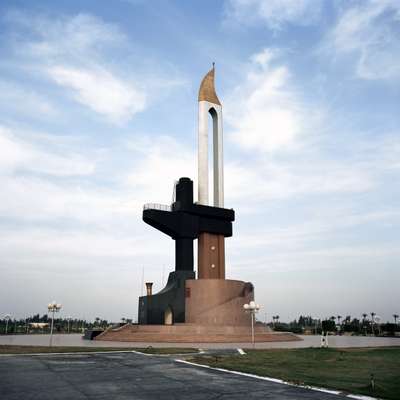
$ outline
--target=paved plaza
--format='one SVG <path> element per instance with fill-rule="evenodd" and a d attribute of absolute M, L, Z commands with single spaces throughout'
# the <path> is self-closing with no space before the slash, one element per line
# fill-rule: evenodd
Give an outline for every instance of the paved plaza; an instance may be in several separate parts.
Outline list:
<path fill-rule="evenodd" d="M 137 400 L 160 399 L 277 399 L 281 400 L 298 399 L 339 399 L 344 397 L 281 384 L 188 365 L 177 362 L 171 357 L 149 356 L 128 352 L 130 353 L 111 353 L 23 356 L 0 356 L 0 399 L 5 400 L 35 399 L 50 400 L 112 399 L 116 400 L 133 399 Z"/>
<path fill-rule="evenodd" d="M 239 348 L 252 348 L 252 343 L 183 343 L 127 342 L 105 341 L 96 341 L 84 340 L 81 334 L 57 334 L 53 336 L 53 346 L 60 346 L 109 347 L 127 347 L 144 348 L 149 346 L 156 347 L 185 347 L 215 349 L 228 348 L 234 349 Z M 373 347 L 400 346 L 400 337 L 385 337 L 343 336 L 329 336 L 328 341 L 330 347 L 338 347 L 342 348 L 351 347 Z M 321 337 L 318 335 L 296 335 L 303 340 L 298 341 L 282 342 L 270 342 L 256 343 L 255 347 L 259 349 L 278 348 L 296 348 L 319 347 L 321 343 Z M 44 334 L 34 334 L 24 335 L 0 335 L 0 345 L 19 345 L 48 346 L 50 339 L 50 335 Z"/>

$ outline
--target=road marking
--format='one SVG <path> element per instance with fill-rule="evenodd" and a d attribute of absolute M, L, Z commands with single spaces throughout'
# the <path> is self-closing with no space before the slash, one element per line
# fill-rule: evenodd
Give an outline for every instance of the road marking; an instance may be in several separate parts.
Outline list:
<path fill-rule="evenodd" d="M 131 352 L 137 354 L 147 356 L 152 356 L 153 354 L 148 353 L 144 353 L 139 351 L 132 350 Z"/>
<path fill-rule="evenodd" d="M 83 352 L 66 352 L 44 353 L 31 353 L 9 354 L 0 354 L 0 357 L 4 357 L 25 356 L 42 356 L 63 355 L 85 355 L 92 354 L 121 353 L 133 353 L 136 351 L 130 350 L 114 350 L 112 351 L 99 351 L 87 352 L 89 351 Z"/>
<path fill-rule="evenodd" d="M 304 385 L 296 384 L 279 379 L 275 378 L 262 376 L 236 371 L 213 367 L 206 365 L 199 364 L 191 362 L 185 360 L 175 359 L 175 362 L 181 363 L 189 365 L 218 371 L 252 378 L 285 385 L 307 389 L 315 391 L 322 392 L 335 395 L 340 395 L 348 398 L 360 400 L 380 400 L 377 398 L 361 395 L 349 394 L 345 394 L 339 391 L 319 387 Z"/>
<path fill-rule="evenodd" d="M 198 348 L 198 352 L 188 353 L 184 353 L 166 354 L 148 353 L 144 353 L 139 351 L 135 351 L 133 350 L 130 352 L 134 353 L 147 356 L 167 357 L 173 356 L 176 356 L 197 355 L 206 353 L 203 350 L 199 349 Z"/>

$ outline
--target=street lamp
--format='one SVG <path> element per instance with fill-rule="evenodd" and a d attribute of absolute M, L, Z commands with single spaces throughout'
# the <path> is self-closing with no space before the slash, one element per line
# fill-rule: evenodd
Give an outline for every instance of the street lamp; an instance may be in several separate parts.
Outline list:
<path fill-rule="evenodd" d="M 251 329 L 252 341 L 253 349 L 255 346 L 254 328 L 255 314 L 255 313 L 259 311 L 260 307 L 260 306 L 253 301 L 250 301 L 249 304 L 244 304 L 243 307 L 245 311 L 245 312 L 249 312 L 251 316 Z"/>
<path fill-rule="evenodd" d="M 51 328 L 50 337 L 50 344 L 48 345 L 52 346 L 52 341 L 54 322 L 54 316 L 55 312 L 59 312 L 61 310 L 62 306 L 61 304 L 57 304 L 54 300 L 53 302 L 48 304 L 48 312 L 51 312 L 52 314 Z"/>
<path fill-rule="evenodd" d="M 316 317 L 314 321 L 314 327 L 315 325 L 314 330 L 314 335 L 317 335 L 318 327 L 318 317 Z"/>
<path fill-rule="evenodd" d="M 67 318 L 67 329 L 69 335 L 70 332 L 70 321 L 72 318 L 73 317 L 69 316 Z"/>
<path fill-rule="evenodd" d="M 8 325 L 10 318 L 11 320 L 11 316 L 10 314 L 6 314 L 4 317 L 4 318 L 6 321 L 6 325 L 5 334 L 7 334 L 8 330 Z"/>

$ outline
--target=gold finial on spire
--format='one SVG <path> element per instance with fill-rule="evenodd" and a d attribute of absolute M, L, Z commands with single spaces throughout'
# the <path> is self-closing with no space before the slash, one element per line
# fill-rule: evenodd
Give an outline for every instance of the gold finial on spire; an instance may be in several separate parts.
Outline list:
<path fill-rule="evenodd" d="M 212 65 L 212 69 L 206 74 L 201 83 L 199 91 L 198 100 L 199 101 L 207 101 L 214 104 L 221 105 L 220 101 L 219 100 L 215 91 L 214 81 L 215 71 L 215 62 L 213 62 Z"/>

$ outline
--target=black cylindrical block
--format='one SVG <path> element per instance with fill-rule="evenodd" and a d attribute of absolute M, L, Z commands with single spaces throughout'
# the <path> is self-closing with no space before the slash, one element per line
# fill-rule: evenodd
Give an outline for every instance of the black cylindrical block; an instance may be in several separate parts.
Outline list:
<path fill-rule="evenodd" d="M 175 240 L 175 271 L 181 271 L 183 270 L 188 271 L 193 271 L 194 267 L 193 244 L 193 239 L 189 238 L 179 238 Z"/>
<path fill-rule="evenodd" d="M 175 201 L 180 204 L 180 208 L 185 208 L 190 207 L 193 203 L 193 182 L 191 179 L 187 178 L 183 177 L 185 178 L 180 178 L 175 188 Z"/>

